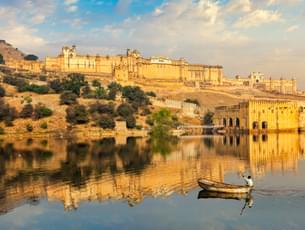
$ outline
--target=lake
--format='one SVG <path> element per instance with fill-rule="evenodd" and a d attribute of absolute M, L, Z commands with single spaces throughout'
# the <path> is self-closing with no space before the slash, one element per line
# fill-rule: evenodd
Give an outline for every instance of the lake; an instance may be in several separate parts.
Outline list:
<path fill-rule="evenodd" d="M 0 229 L 7 229 L 213 229 L 305 229 L 305 136 L 292 133 L 252 136 L 221 136 L 187 137 L 171 140 L 151 140 L 119 137 L 114 139 L 91 140 L 53 139 L 1 140 L 0 153 Z M 248 197 L 216 197 L 202 192 L 197 183 L 198 178 L 202 177 L 232 183 L 243 184 L 241 173 L 254 176 L 255 189 Z"/>

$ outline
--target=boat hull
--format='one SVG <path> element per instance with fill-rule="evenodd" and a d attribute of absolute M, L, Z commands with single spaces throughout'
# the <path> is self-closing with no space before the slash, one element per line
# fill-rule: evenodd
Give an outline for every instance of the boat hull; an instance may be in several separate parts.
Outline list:
<path fill-rule="evenodd" d="M 212 199 L 216 198 L 220 199 L 237 200 L 247 200 L 245 199 L 249 198 L 249 193 L 229 193 L 213 192 L 205 190 L 201 190 L 198 194 L 198 199 Z"/>
<path fill-rule="evenodd" d="M 204 179 L 200 179 L 199 181 L 198 179 L 198 183 L 201 188 L 207 191 L 213 192 L 226 193 L 248 193 L 250 192 L 252 188 L 248 186 L 238 185 L 234 185 L 222 183 Z"/>

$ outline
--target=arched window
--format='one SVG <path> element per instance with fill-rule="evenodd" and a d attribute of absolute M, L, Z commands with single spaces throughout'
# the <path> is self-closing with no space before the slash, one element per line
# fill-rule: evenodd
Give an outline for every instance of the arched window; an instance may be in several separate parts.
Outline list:
<path fill-rule="evenodd" d="M 229 127 L 233 127 L 233 119 L 231 117 L 229 120 Z"/>
<path fill-rule="evenodd" d="M 268 127 L 268 123 L 265 121 L 263 121 L 262 124 L 262 129 L 267 129 Z"/>
<path fill-rule="evenodd" d="M 226 127 L 227 125 L 226 118 L 223 118 L 223 126 Z"/>
<path fill-rule="evenodd" d="M 254 121 L 252 125 L 253 130 L 254 129 L 258 129 L 259 127 L 259 123 L 256 121 Z"/>
<path fill-rule="evenodd" d="M 240 127 L 240 119 L 238 118 L 236 118 L 236 127 L 240 128 L 238 127 Z"/>

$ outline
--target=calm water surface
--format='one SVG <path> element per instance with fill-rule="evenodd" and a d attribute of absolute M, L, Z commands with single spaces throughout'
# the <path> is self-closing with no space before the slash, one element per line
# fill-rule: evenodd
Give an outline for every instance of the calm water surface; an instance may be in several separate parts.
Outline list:
<path fill-rule="evenodd" d="M 0 229 L 252 229 L 305 229 L 305 163 L 304 159 L 305 135 L 289 134 L 271 134 L 267 136 L 225 136 L 194 138 L 186 138 L 170 141 L 148 141 L 144 139 L 123 138 L 96 140 L 60 140 L 54 139 L 2 140 L 0 151 Z M 253 175 L 255 182 L 255 189 L 249 197 L 224 197 L 212 198 L 214 194 L 201 194 L 196 180 L 201 177 L 235 183 L 243 183 L 239 175 L 241 172 Z"/>

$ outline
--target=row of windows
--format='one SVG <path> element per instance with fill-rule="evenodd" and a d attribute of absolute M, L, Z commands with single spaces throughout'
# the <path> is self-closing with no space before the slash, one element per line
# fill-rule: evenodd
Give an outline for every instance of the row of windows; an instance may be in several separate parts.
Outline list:
<path fill-rule="evenodd" d="M 235 146 L 239 146 L 240 144 L 240 136 L 224 136 L 223 139 L 223 145 L 228 145 L 233 146 L 235 143 Z M 264 134 L 260 136 L 258 135 L 253 135 L 252 138 L 253 142 L 258 142 L 261 136 L 261 140 L 264 142 L 268 141 L 268 135 Z"/>
<path fill-rule="evenodd" d="M 238 118 L 235 119 L 235 123 L 233 119 L 234 118 L 230 118 L 229 117 L 228 122 L 226 118 L 223 118 L 223 126 L 226 127 L 235 127 L 239 128 L 240 126 L 240 119 Z M 252 124 L 252 128 L 254 129 L 258 129 L 260 128 L 259 126 L 259 122 L 255 121 Z M 268 123 L 267 121 L 263 121 L 261 124 L 261 127 L 263 129 L 267 129 L 268 127 Z"/>

